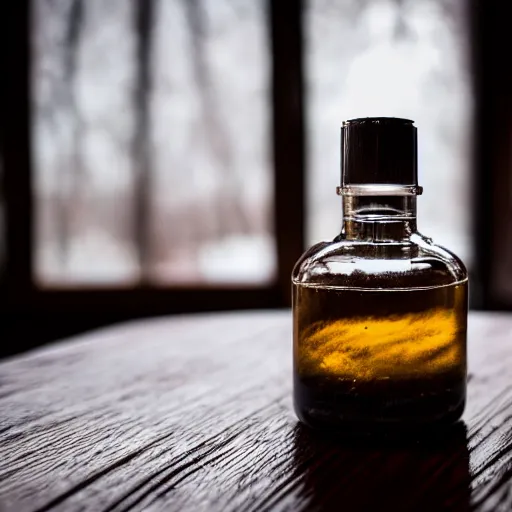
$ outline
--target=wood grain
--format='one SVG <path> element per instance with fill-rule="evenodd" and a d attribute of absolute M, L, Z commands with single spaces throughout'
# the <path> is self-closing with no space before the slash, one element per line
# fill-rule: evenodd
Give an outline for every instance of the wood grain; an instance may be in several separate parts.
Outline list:
<path fill-rule="evenodd" d="M 512 317 L 504 314 L 472 314 L 470 318 L 470 375 L 468 405 L 463 424 L 435 438 L 360 441 L 318 435 L 297 424 L 291 405 L 291 319 L 288 311 L 175 317 L 121 325 L 67 341 L 0 363 L 0 509 L 10 511 L 82 510 L 101 511 L 149 510 L 219 511 L 304 510 L 456 510 L 512 511 L 512 373 Z"/>

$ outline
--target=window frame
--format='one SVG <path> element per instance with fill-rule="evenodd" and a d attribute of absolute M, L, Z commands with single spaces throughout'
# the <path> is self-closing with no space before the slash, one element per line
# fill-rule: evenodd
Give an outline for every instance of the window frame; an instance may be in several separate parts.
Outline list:
<path fill-rule="evenodd" d="M 473 87 L 475 100 L 473 122 L 473 211 L 474 249 L 476 262 L 471 283 L 473 309 L 512 311 L 512 285 L 509 281 L 504 287 L 501 282 L 511 262 L 506 259 L 505 244 L 511 239 L 506 236 L 512 229 L 512 217 L 505 215 L 512 210 L 512 147 L 511 143 L 512 127 L 512 70 L 503 63 L 502 57 L 504 49 L 510 47 L 510 38 L 507 31 L 508 10 L 505 3 L 482 0 L 468 0 L 470 11 L 471 58 L 473 71 Z"/>
<path fill-rule="evenodd" d="M 290 274 L 295 262 L 304 249 L 304 153 L 302 43 L 302 0 L 283 2 L 268 0 L 267 33 L 271 59 L 270 95 L 274 176 L 274 209 L 273 216 L 277 262 L 276 278 L 273 283 L 261 285 L 231 285 L 151 286 L 144 284 L 133 287 L 122 286 L 38 287 L 34 278 L 32 257 L 34 253 L 33 196 L 31 186 L 33 178 L 33 161 L 31 155 L 31 0 L 4 3 L 0 8 L 5 25 L 3 29 L 10 49 L 5 54 L 4 68 L 9 70 L 3 93 L 3 118 L 5 122 L 2 140 L 4 169 L 3 186 L 5 192 L 6 250 L 5 280 L 2 285 L 2 309 L 9 315 L 33 320 L 38 324 L 44 316 L 46 329 L 43 337 L 48 339 L 74 331 L 72 324 L 80 323 L 80 330 L 131 318 L 176 313 L 253 308 L 285 307 L 290 305 Z M 47 328 L 53 322 L 63 323 L 63 317 L 71 318 L 68 328 Z M 77 322 L 76 317 L 82 317 L 82 322 Z"/>
<path fill-rule="evenodd" d="M 2 38 L 2 69 L 9 71 L 1 82 L 0 148 L 2 152 L 2 184 L 5 208 L 5 231 L 6 253 L 4 273 L 0 286 L 0 316 L 7 320 L 9 337 L 16 340 L 14 352 L 47 340 L 117 321 L 152 315 L 232 309 L 286 307 L 290 305 L 290 274 L 296 260 L 305 248 L 305 165 L 306 159 L 303 30 L 304 0 L 268 0 L 268 38 L 271 60 L 271 93 L 274 188 L 274 228 L 277 257 L 277 276 L 274 283 L 261 286 L 206 285 L 202 286 L 147 286 L 127 287 L 39 288 L 34 281 L 32 266 L 33 244 L 33 212 L 31 138 L 31 0 L 19 0 L 1 3 L 0 18 Z M 471 307 L 482 309 L 512 309 L 512 299 L 501 298 L 496 290 L 496 265 L 500 263 L 500 233 L 512 227 L 498 214 L 509 199 L 503 196 L 503 183 L 509 183 L 511 153 L 507 139 L 512 130 L 512 101 L 507 93 L 512 87 L 511 73 L 499 60 L 500 50 L 508 44 L 505 28 L 505 7 L 482 0 L 467 0 L 470 12 L 471 56 L 475 104 L 473 121 L 474 203 L 480 207 L 474 221 L 475 267 L 472 271 Z M 37 341 L 23 338 L 37 332 Z"/>

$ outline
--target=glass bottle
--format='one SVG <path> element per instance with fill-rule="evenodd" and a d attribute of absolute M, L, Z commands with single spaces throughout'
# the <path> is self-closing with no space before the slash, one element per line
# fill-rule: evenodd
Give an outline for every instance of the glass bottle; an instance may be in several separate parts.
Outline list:
<path fill-rule="evenodd" d="M 395 118 L 363 118 L 343 122 L 341 132 L 341 186 L 337 189 L 343 200 L 343 230 L 333 241 L 317 243 L 301 257 L 293 270 L 294 390 L 295 409 L 300 420 L 312 427 L 372 430 L 386 426 L 397 429 L 449 424 L 459 419 L 465 406 L 466 386 L 466 339 L 468 288 L 467 272 L 460 258 L 416 231 L 416 196 L 423 192 L 417 181 L 417 131 L 413 121 Z"/>

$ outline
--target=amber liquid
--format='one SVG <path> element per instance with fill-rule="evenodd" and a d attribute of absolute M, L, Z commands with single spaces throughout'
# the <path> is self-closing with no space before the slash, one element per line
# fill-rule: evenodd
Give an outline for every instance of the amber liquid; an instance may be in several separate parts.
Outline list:
<path fill-rule="evenodd" d="M 372 428 L 386 425 L 411 426 L 452 423 L 461 416 L 465 404 L 466 369 L 467 281 L 452 285 L 424 288 L 367 290 L 363 289 L 326 287 L 298 284 L 293 284 L 294 318 L 294 389 L 295 407 L 300 420 L 315 427 L 341 427 Z"/>

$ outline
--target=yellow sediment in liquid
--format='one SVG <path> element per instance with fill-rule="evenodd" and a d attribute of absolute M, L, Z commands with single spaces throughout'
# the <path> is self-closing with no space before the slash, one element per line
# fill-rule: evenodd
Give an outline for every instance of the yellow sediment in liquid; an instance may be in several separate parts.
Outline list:
<path fill-rule="evenodd" d="M 299 341 L 299 373 L 305 375 L 327 375 L 347 379 L 366 380 L 407 377 L 417 374 L 423 375 L 447 371 L 458 365 L 461 360 L 463 344 L 458 342 L 458 324 L 456 315 L 453 309 L 438 308 L 423 312 L 379 318 L 375 317 L 347 319 L 329 322 L 316 322 L 301 335 Z"/>

